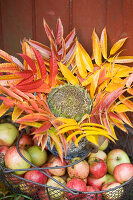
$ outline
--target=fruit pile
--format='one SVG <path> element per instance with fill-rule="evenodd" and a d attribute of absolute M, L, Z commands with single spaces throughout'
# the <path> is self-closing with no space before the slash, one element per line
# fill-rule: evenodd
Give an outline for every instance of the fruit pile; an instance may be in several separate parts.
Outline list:
<path fill-rule="evenodd" d="M 102 145 L 97 153 L 90 153 L 86 159 L 78 163 L 73 165 L 66 168 L 65 166 L 71 164 L 75 163 L 82 158 L 76 157 L 71 160 L 61 160 L 60 158 L 53 155 L 46 149 L 42 151 L 41 147 L 37 146 L 31 135 L 23 134 L 20 140 L 19 145 L 19 149 L 21 153 L 26 159 L 39 168 L 39 170 L 36 170 L 20 156 L 15 145 L 18 137 L 19 133 L 17 129 L 13 124 L 9 123 L 0 123 L 0 153 L 4 154 L 5 167 L 14 170 L 14 173 L 15 174 L 22 178 L 29 180 L 29 182 L 20 179 L 10 175 L 11 180 L 16 184 L 19 184 L 19 188 L 21 192 L 26 192 L 30 195 L 37 195 L 41 199 L 48 200 L 47 194 L 47 190 L 51 199 L 81 199 L 86 200 L 91 199 L 96 200 L 95 192 L 100 191 L 107 190 L 111 188 L 116 188 L 111 191 L 103 192 L 98 194 L 96 199 L 101 200 L 104 198 L 109 200 L 114 199 L 116 200 L 121 198 L 124 192 L 124 188 L 122 187 L 118 188 L 121 184 L 129 180 L 133 175 L 133 166 L 127 153 L 121 149 L 114 149 L 107 153 L 106 154 L 104 150 L 108 147 L 108 141 Z M 64 192 L 64 187 L 57 182 L 61 183 L 70 189 L 74 189 L 78 191 L 87 192 L 93 192 L 89 194 L 73 194 L 69 192 Z M 46 187 L 40 187 L 30 182 L 31 181 L 41 184 L 46 184 L 48 187 L 46 191 Z M 60 189 L 58 190 L 52 189 L 54 187 Z M 63 168 L 55 168 L 53 167 L 65 167 Z M 20 171 L 15 171 L 15 170 L 20 169 Z M 45 173 L 44 175 L 40 169 Z"/>

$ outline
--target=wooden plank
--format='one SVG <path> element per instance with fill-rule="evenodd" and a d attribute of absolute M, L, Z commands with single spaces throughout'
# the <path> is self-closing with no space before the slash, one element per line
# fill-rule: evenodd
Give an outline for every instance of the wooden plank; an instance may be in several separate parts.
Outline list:
<path fill-rule="evenodd" d="M 49 45 L 49 41 L 45 33 L 43 25 L 43 18 L 44 18 L 50 27 L 54 32 L 55 34 L 56 28 L 56 23 L 58 18 L 60 17 L 62 21 L 64 29 L 64 36 L 66 36 L 69 32 L 69 0 L 57 0 L 59 1 L 51 0 L 46 1 L 42 0 L 35 0 L 35 4 L 36 22 L 36 35 L 35 39 L 40 42 L 44 43 L 45 45 Z"/>
<path fill-rule="evenodd" d="M 22 41 L 24 37 L 31 38 L 32 38 L 32 0 L 1 0 L 1 4 L 2 22 L 3 40 L 3 42 L 4 50 L 13 55 L 17 54 L 16 53 L 21 51 L 21 48 L 20 41 Z"/>
<path fill-rule="evenodd" d="M 96 28 L 96 32 L 100 35 L 102 30 L 105 26 L 106 16 L 106 0 L 81 0 L 83 1 L 77 0 L 73 0 L 73 26 L 76 28 L 76 32 L 80 42 L 81 42 L 87 51 L 91 54 L 92 52 L 92 43 L 91 39 L 92 33 L 94 28 Z"/>

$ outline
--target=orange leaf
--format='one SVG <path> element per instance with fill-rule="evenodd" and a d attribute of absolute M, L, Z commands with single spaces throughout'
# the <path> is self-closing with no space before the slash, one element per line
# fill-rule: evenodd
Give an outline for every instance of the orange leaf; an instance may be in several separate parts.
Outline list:
<path fill-rule="evenodd" d="M 0 72 L 5 72 L 14 73 L 22 71 L 20 69 L 16 64 L 12 63 L 4 63 L 0 64 Z"/>
<path fill-rule="evenodd" d="M 22 114 L 23 110 L 19 108 L 15 105 L 12 115 L 12 120 L 15 121 L 16 121 L 21 114 Z"/>
<path fill-rule="evenodd" d="M 5 105 L 3 102 L 0 106 L 0 117 L 4 115 L 8 110 L 10 107 Z"/>
<path fill-rule="evenodd" d="M 13 61 L 10 55 L 4 51 L 2 50 L 0 50 L 0 57 L 9 62 L 13 62 Z"/>
<path fill-rule="evenodd" d="M 99 69 L 98 71 L 93 77 L 92 81 L 91 82 L 90 91 L 90 95 L 93 100 L 93 98 L 98 84 L 99 77 L 100 71 Z"/>
<path fill-rule="evenodd" d="M 130 120 L 126 114 L 127 113 L 118 113 L 118 116 L 127 124 L 132 127 L 133 127 L 133 126 Z"/>
<path fill-rule="evenodd" d="M 124 95 L 120 95 L 119 97 L 120 101 L 124 104 L 129 108 L 131 109 L 132 112 L 133 110 L 133 104 L 129 99 L 128 101 Z"/>

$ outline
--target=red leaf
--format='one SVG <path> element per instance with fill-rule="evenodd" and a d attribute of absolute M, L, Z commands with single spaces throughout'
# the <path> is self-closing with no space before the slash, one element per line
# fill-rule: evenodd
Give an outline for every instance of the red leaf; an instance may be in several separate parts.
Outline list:
<path fill-rule="evenodd" d="M 3 100 L 3 101 L 6 106 L 13 107 L 15 103 L 14 101 L 6 97 L 0 96 L 0 99 Z"/>
<path fill-rule="evenodd" d="M 63 38 L 62 40 L 62 53 L 61 60 L 64 60 L 66 55 L 66 53 L 65 42 Z"/>
<path fill-rule="evenodd" d="M 27 84 L 19 85 L 17 83 L 16 87 L 22 91 L 28 92 L 26 91 L 36 89 L 38 88 L 43 84 L 43 80 L 42 79 L 38 79 L 38 80 L 31 82 Z"/>
<path fill-rule="evenodd" d="M 29 100 L 29 97 L 24 93 L 13 86 L 11 86 L 12 91 L 13 91 L 20 96 L 21 96 L 26 99 Z"/>
<path fill-rule="evenodd" d="M 58 53 L 55 45 L 51 40 L 51 48 L 56 58 L 56 59 L 60 61 L 61 59 L 61 57 Z"/>
<path fill-rule="evenodd" d="M 9 89 L 4 87 L 1 85 L 0 84 L 0 89 L 9 95 L 9 96 L 14 98 L 20 101 L 23 101 L 23 99 L 19 96 L 13 92 Z"/>
<path fill-rule="evenodd" d="M 20 56 L 25 60 L 32 70 L 35 75 L 37 72 L 36 66 L 34 62 L 29 56 L 22 54 L 19 53 Z"/>
<path fill-rule="evenodd" d="M 34 134 L 41 133 L 47 131 L 49 128 L 50 130 L 51 124 L 49 121 L 45 121 L 47 122 L 44 122 L 42 126 L 32 133 Z"/>
<path fill-rule="evenodd" d="M 75 36 L 75 30 L 74 28 L 68 36 L 67 34 L 67 37 L 65 39 L 65 43 L 66 49 L 71 45 Z"/>
<path fill-rule="evenodd" d="M 44 28 L 48 38 L 51 42 L 52 39 L 52 41 L 56 41 L 55 40 L 53 33 L 44 19 L 43 20 Z"/>
<path fill-rule="evenodd" d="M 57 62 L 52 51 L 51 52 L 50 67 L 49 82 L 50 87 L 53 87 L 51 88 L 55 87 L 56 82 L 56 78 L 58 70 Z"/>
<path fill-rule="evenodd" d="M 38 42 L 33 40 L 29 40 L 28 43 L 30 45 L 40 52 L 42 56 L 46 59 L 49 59 L 50 58 L 50 54 L 51 52 L 50 48 Z"/>
<path fill-rule="evenodd" d="M 32 76 L 28 77 L 30 78 L 24 79 L 17 84 L 18 85 L 24 85 L 28 84 L 34 80 L 33 74 Z"/>
<path fill-rule="evenodd" d="M 15 73 L 25 79 L 29 78 L 29 77 L 33 76 L 33 74 L 31 70 L 25 70 L 23 71 Z"/>
<path fill-rule="evenodd" d="M 41 75 L 42 80 L 43 79 L 46 79 L 47 75 L 46 67 L 43 59 L 40 53 L 38 52 L 40 51 L 38 51 L 32 47 L 32 49 L 34 53 L 37 60 Z"/>
<path fill-rule="evenodd" d="M 56 43 L 58 46 L 61 42 L 63 37 L 63 28 L 62 23 L 60 17 L 57 22 L 56 31 Z"/>

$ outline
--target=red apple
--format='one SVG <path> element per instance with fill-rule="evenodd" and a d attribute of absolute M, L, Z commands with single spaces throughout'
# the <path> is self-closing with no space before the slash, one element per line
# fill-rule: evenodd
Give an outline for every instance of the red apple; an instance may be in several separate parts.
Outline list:
<path fill-rule="evenodd" d="M 97 196 L 96 198 L 96 194 L 87 194 L 87 196 L 82 200 L 92 200 L 90 199 L 95 200 L 102 200 L 102 194 L 97 194 Z M 87 192 L 93 192 L 100 191 L 97 187 L 93 186 L 87 186 Z"/>
<path fill-rule="evenodd" d="M 49 175 L 51 176 L 52 175 L 49 171 L 48 169 L 44 169 L 43 171 Z M 40 167 L 42 168 L 48 167 L 48 164 L 45 164 Z"/>
<path fill-rule="evenodd" d="M 112 189 L 112 190 L 107 192 L 103 192 L 103 194 L 105 198 L 106 199 L 111 200 L 115 200 L 113 199 L 117 200 L 120 200 L 124 192 L 124 188 L 122 187 L 116 188 L 118 189 L 113 189 L 114 188 L 118 186 L 121 186 L 121 184 L 117 182 L 112 182 L 105 184 L 102 188 L 102 190 L 108 190 L 112 188 Z"/>
<path fill-rule="evenodd" d="M 0 153 L 5 155 L 9 147 L 5 146 L 0 146 Z"/>
<path fill-rule="evenodd" d="M 13 124 L 9 123 L 4 123 L 0 124 L 0 146 L 3 145 L 7 146 L 11 146 L 17 138 L 19 135 L 19 133 L 17 129 Z"/>
<path fill-rule="evenodd" d="M 28 150 L 29 153 L 31 157 L 32 163 L 37 166 L 40 166 L 44 164 L 45 162 L 46 164 L 47 158 L 47 154 L 46 150 L 43 150 L 42 152 L 42 148 L 38 146 L 31 146 Z"/>
<path fill-rule="evenodd" d="M 13 146 L 9 148 L 6 153 L 4 158 L 5 160 L 5 166 L 8 168 L 13 169 L 11 170 L 18 169 L 23 169 L 30 168 L 30 164 L 23 159 L 19 154 L 17 151 L 16 147 L 14 146 Z M 21 153 L 25 158 L 31 162 L 31 158 L 28 152 L 25 150 L 21 148 L 19 149 Z M 15 171 L 16 174 L 20 175 L 25 173 L 25 171 Z"/>
<path fill-rule="evenodd" d="M 33 141 L 31 136 L 26 134 L 24 134 L 21 138 L 19 142 L 19 147 L 26 148 L 26 149 L 33 145 Z"/>
<path fill-rule="evenodd" d="M 113 174 L 114 168 L 118 165 L 124 163 L 130 163 L 130 160 L 126 152 L 121 149 L 114 149 L 110 151 L 107 156 L 107 167 L 108 171 L 112 176 Z"/>
<path fill-rule="evenodd" d="M 44 175 L 44 174 L 37 170 L 32 170 L 34 171 L 29 171 L 25 173 L 24 177 L 25 179 L 33 181 L 41 184 L 45 184 L 46 183 L 48 178 L 46 178 L 48 177 Z"/>
<path fill-rule="evenodd" d="M 59 157 L 53 156 L 49 162 L 48 162 L 47 166 L 50 167 L 65 166 L 66 164 L 67 163 L 63 160 L 62 162 L 61 159 Z M 59 169 L 51 169 L 47 170 L 53 175 L 58 176 L 63 176 L 65 174 L 66 170 L 65 168 L 61 168 Z"/>
<path fill-rule="evenodd" d="M 43 189 L 38 192 L 39 199 L 44 200 L 49 200 L 48 196 L 45 191 L 45 189 Z"/>
<path fill-rule="evenodd" d="M 48 188 L 48 191 L 51 199 L 59 199 L 63 197 L 64 193 L 64 191 L 62 190 L 58 190 L 54 191 L 56 190 L 52 188 Z M 47 182 L 47 185 L 50 186 L 63 189 L 65 188 L 63 187 L 59 184 L 54 181 L 50 178 L 49 178 Z M 55 179 L 64 185 L 66 185 L 66 183 L 62 178 L 57 176 L 53 176 L 54 180 Z"/>
<path fill-rule="evenodd" d="M 82 161 L 77 164 L 67 168 L 68 176 L 69 174 L 70 178 L 74 178 L 75 176 L 75 178 L 86 179 L 88 177 L 89 173 L 89 166 L 86 160 L 84 160 Z M 75 158 L 74 157 L 70 163 L 73 163 L 80 160 L 82 158 L 76 157 Z"/>
<path fill-rule="evenodd" d="M 87 192 L 87 188 L 86 183 L 82 180 L 78 178 L 75 178 L 71 179 L 71 180 L 67 182 L 66 186 L 70 189 L 74 189 L 81 192 Z M 76 198 L 81 198 L 81 199 L 85 197 L 87 195 L 85 194 L 80 194 L 74 195 L 71 193 L 66 193 L 65 195 L 68 199 L 72 200 Z"/>
<path fill-rule="evenodd" d="M 89 157 L 88 158 L 88 164 L 92 159 L 93 158 L 98 158 L 104 160 L 106 163 L 107 155 L 104 151 L 100 150 L 96 153 L 91 153 Z"/>
<path fill-rule="evenodd" d="M 129 163 L 122 163 L 124 164 L 117 165 L 114 170 L 114 176 L 117 182 L 122 183 L 128 181 L 133 175 L 133 164 Z"/>
<path fill-rule="evenodd" d="M 107 172 L 107 167 L 106 163 L 102 160 L 98 158 L 99 159 L 95 158 L 91 158 L 93 159 L 89 161 L 90 175 L 91 177 L 99 179 L 100 178 L 104 176 Z"/>
<path fill-rule="evenodd" d="M 98 188 L 99 189 L 101 189 L 103 184 L 105 183 L 106 179 L 106 175 L 101 178 L 97 179 L 89 176 L 87 180 L 87 185 L 94 186 Z"/>

